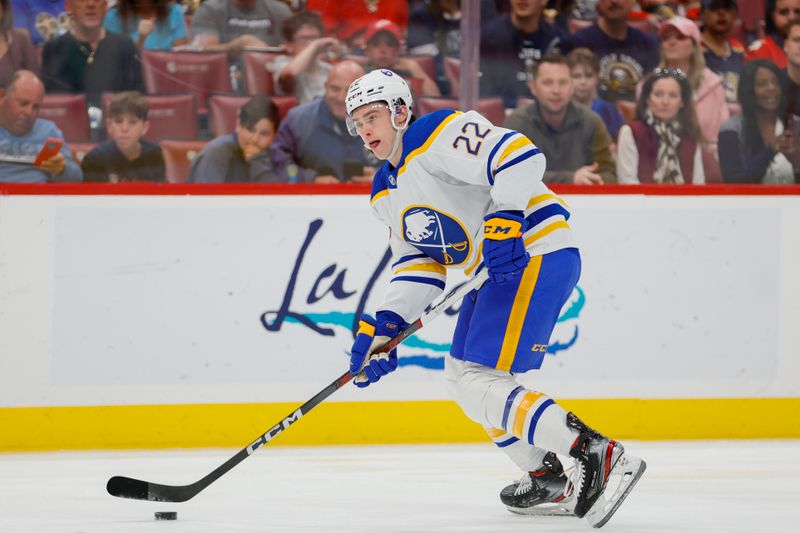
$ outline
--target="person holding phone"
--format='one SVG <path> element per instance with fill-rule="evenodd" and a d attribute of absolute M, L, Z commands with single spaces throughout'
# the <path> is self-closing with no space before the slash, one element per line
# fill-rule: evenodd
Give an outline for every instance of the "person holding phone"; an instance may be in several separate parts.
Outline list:
<path fill-rule="evenodd" d="M 779 184 L 794 183 L 797 155 L 797 129 L 800 125 L 800 117 L 792 113 L 785 117 L 786 97 L 780 81 L 781 70 L 769 59 L 757 59 L 746 64 L 742 71 L 738 88 L 738 98 L 742 108 L 740 113 L 723 124 L 719 136 L 719 158 L 725 183 L 775 183 Z"/>
<path fill-rule="evenodd" d="M 81 181 L 82 177 L 81 171 L 63 142 L 63 134 L 52 121 L 38 118 L 39 109 L 44 96 L 44 87 L 40 79 L 32 71 L 20 70 L 15 73 L 11 81 L 4 89 L 0 89 L 0 181 L 20 183 L 41 183 L 51 181 Z"/>

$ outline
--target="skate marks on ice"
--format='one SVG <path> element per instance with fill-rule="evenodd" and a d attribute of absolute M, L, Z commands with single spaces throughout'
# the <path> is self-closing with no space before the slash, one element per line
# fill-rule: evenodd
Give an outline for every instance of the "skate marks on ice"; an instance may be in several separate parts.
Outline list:
<path fill-rule="evenodd" d="M 255 456 L 188 503 L 170 504 L 114 499 L 104 491 L 108 476 L 119 473 L 171 484 L 189 483 L 231 454 L 231 450 L 14 454 L 0 454 L 0 531 L 14 533 L 148 533 L 168 528 L 170 533 L 345 532 L 593 532 L 588 522 L 571 517 L 538 517 L 513 515 L 499 502 L 499 490 L 521 475 L 505 456 L 488 445 L 273 448 Z M 800 495 L 796 481 L 800 475 L 800 441 L 712 441 L 660 443 L 625 441 L 626 450 L 647 461 L 647 472 L 602 531 L 647 533 L 660 532 L 794 532 L 794 505 Z M 154 522 L 155 511 L 178 511 L 178 521 Z"/>

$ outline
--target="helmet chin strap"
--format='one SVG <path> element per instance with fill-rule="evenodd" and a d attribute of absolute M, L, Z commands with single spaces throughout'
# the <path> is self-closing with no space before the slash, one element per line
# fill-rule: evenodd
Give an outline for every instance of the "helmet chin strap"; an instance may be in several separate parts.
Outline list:
<path fill-rule="evenodd" d="M 395 138 L 393 142 L 392 149 L 388 156 L 387 155 L 387 160 L 391 160 L 394 155 L 399 147 L 400 143 L 402 139 L 402 133 L 407 127 L 411 115 L 408 114 L 405 122 L 402 126 L 398 126 L 395 119 L 396 117 L 396 112 L 392 111 L 391 116 L 391 121 L 392 125 L 395 130 Z"/>

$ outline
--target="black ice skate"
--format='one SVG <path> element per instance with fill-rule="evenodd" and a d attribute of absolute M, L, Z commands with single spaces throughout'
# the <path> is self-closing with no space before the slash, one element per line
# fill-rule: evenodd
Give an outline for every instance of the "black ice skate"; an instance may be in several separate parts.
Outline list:
<path fill-rule="evenodd" d="M 577 460 L 579 468 L 574 512 L 579 518 L 584 517 L 596 528 L 602 527 L 611 517 L 627 496 L 646 468 L 646 463 L 640 459 L 625 454 L 624 448 L 620 443 L 609 439 L 589 428 L 572 413 L 568 413 L 567 422 L 570 427 L 580 432 L 569 454 Z"/>
<path fill-rule="evenodd" d="M 519 514 L 543 516 L 562 515 L 573 515 L 571 508 L 573 501 L 573 486 L 565 472 L 561 463 L 556 455 L 550 451 L 544 458 L 542 467 L 535 471 L 527 473 L 517 482 L 506 487 L 501 491 L 500 499 L 510 511 Z"/>

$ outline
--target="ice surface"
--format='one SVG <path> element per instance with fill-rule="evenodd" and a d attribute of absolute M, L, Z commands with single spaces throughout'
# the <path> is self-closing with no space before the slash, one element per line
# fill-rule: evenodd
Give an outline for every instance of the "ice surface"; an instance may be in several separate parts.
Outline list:
<path fill-rule="evenodd" d="M 514 516 L 499 503 L 498 490 L 521 475 L 501 451 L 488 445 L 464 445 L 287 448 L 266 446 L 187 503 L 169 504 L 123 500 L 107 495 L 104 484 L 112 474 L 171 484 L 185 484 L 197 480 L 231 456 L 237 450 L 0 454 L 0 533 L 123 533 L 156 532 L 182 533 L 307 532 L 591 532 L 587 522 L 573 518 Z M 649 470 L 603 532 L 732 532 L 753 533 L 798 531 L 796 507 L 800 494 L 800 441 L 706 441 L 698 442 L 625 442 L 628 451 L 647 460 Z M 177 522 L 154 521 L 154 511 L 178 511 Z"/>

